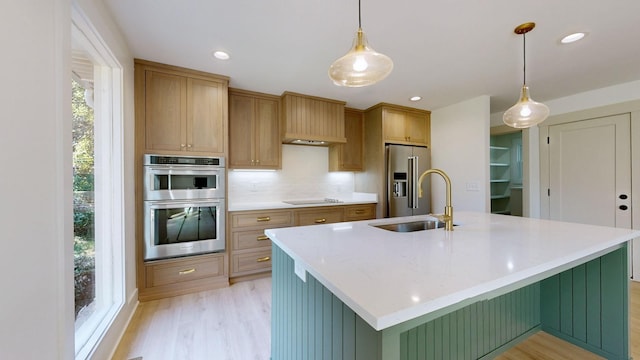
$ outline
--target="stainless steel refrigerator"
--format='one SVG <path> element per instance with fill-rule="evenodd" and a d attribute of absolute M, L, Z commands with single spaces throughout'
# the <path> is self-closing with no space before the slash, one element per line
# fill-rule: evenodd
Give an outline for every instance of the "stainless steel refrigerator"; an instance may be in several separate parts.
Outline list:
<path fill-rule="evenodd" d="M 418 187 L 417 180 L 422 173 L 430 168 L 430 151 L 427 147 L 396 145 L 392 145 L 388 144 L 386 149 L 387 193 L 387 211 L 388 217 L 393 217 L 430 214 L 430 181 L 429 177 L 425 178 L 422 185 L 423 193 L 423 197 L 418 199 Z"/>

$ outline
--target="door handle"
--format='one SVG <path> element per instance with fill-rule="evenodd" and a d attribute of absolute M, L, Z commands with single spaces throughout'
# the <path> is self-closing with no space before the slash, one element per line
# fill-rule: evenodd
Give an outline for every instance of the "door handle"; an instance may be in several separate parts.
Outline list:
<path fill-rule="evenodd" d="M 628 208 L 628 206 L 626 205 L 620 205 L 619 208 L 621 210 L 627 210 Z"/>

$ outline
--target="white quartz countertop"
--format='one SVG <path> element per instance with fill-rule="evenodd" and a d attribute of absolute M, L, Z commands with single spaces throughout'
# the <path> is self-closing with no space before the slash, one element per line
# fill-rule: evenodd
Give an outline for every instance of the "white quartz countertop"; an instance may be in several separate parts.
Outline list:
<path fill-rule="evenodd" d="M 454 214 L 455 229 L 451 233 L 440 229 L 401 233 L 380 229 L 369 225 L 429 219 L 428 215 L 265 230 L 266 235 L 278 246 L 294 259 L 296 266 L 312 275 L 373 327 L 378 331 L 430 313 L 445 310 L 465 301 L 487 299 L 543 279 L 614 250 L 627 241 L 640 236 L 640 231 L 560 222 L 484 213 L 460 212 Z"/>
<path fill-rule="evenodd" d="M 244 211 L 257 210 L 280 209 L 293 209 L 309 207 L 350 205 L 377 203 L 377 195 L 368 193 L 354 193 L 348 196 L 342 196 L 333 198 L 308 196 L 293 196 L 287 199 L 263 201 L 258 200 L 249 202 L 245 201 L 241 202 L 229 201 L 228 207 L 228 211 Z M 326 199 L 329 201 L 321 202 Z M 294 204 L 288 203 L 293 202 Z"/>

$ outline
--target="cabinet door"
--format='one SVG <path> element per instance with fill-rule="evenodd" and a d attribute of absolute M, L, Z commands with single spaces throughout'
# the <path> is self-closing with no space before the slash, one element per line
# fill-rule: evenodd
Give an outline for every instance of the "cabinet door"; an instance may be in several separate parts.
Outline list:
<path fill-rule="evenodd" d="M 255 147 L 254 145 L 256 166 L 262 168 L 273 169 L 277 169 L 281 168 L 281 142 L 280 131 L 279 104 L 277 100 L 262 99 L 258 98 L 255 103 L 256 109 L 254 131 Z"/>
<path fill-rule="evenodd" d="M 221 154 L 225 154 L 225 147 L 227 115 L 227 89 L 225 85 L 219 82 L 188 78 L 187 83 L 187 151 L 214 153 Z"/>
<path fill-rule="evenodd" d="M 428 146 L 430 138 L 429 133 L 429 122 L 426 116 L 422 114 L 407 112 L 405 119 L 405 126 L 406 136 L 408 137 L 408 141 L 416 145 L 423 145 Z"/>
<path fill-rule="evenodd" d="M 253 97 L 231 94 L 230 97 L 229 120 L 229 168 L 246 168 L 251 167 L 254 163 L 252 140 L 253 136 L 254 108 L 255 99 Z"/>
<path fill-rule="evenodd" d="M 330 146 L 329 151 L 329 171 L 362 171 L 364 160 L 364 112 L 357 110 L 345 109 L 345 136 L 348 141 L 344 144 L 335 144 Z"/>
<path fill-rule="evenodd" d="M 385 142 L 400 143 L 408 143 L 405 118 L 406 112 L 392 109 L 383 109 L 383 130 L 384 138 Z"/>
<path fill-rule="evenodd" d="M 185 149 L 186 145 L 185 110 L 186 104 L 186 81 L 184 77 L 146 70 L 145 75 L 145 148 L 149 153 L 157 150 L 180 151 Z"/>

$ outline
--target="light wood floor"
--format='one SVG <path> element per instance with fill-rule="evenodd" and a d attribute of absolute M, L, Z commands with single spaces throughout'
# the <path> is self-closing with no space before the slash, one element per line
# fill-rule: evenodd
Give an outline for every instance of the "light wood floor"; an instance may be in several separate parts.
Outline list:
<path fill-rule="evenodd" d="M 117 360 L 127 360 L 141 357 L 145 360 L 205 360 L 268 360 L 270 352 L 270 332 L 271 278 L 265 278 L 235 284 L 227 288 L 153 301 L 140 304 L 113 358 Z M 588 360 L 601 358 L 543 332 L 539 332 L 498 357 L 501 360 Z M 640 283 L 632 282 L 630 289 L 631 294 L 630 311 L 631 354 L 633 358 L 640 359 Z"/>
<path fill-rule="evenodd" d="M 141 303 L 138 308 L 116 351 L 113 359 L 124 360 L 141 357 L 145 360 L 259 360 L 269 360 L 270 349 L 271 278 L 264 278 L 256 280 L 241 282 L 226 288 Z"/>

